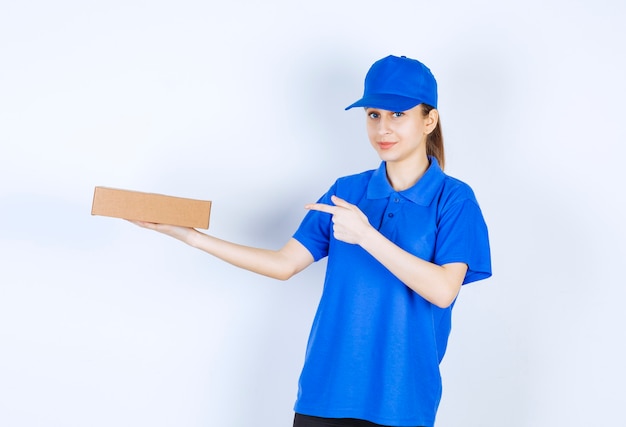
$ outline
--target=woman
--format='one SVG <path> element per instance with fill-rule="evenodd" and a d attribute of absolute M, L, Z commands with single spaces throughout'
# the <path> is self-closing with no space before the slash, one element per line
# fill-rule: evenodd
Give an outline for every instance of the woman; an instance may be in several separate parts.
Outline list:
<path fill-rule="evenodd" d="M 316 261 L 328 256 L 325 284 L 308 343 L 295 409 L 294 427 L 353 426 L 433 426 L 441 394 L 439 365 L 445 352 L 450 329 L 452 307 L 462 285 L 491 276 L 490 255 L 487 228 L 474 194 L 468 185 L 443 173 L 444 159 L 443 141 L 437 108 L 437 84 L 430 70 L 419 61 L 404 57 L 389 56 L 374 63 L 367 73 L 363 98 L 346 108 L 364 107 L 368 137 L 382 161 L 378 169 L 338 179 L 318 202 L 305 206 L 309 211 L 293 237 L 278 251 L 247 247 L 224 241 L 192 229 L 159 224 L 137 223 L 142 226 L 167 234 L 239 267 L 284 281 Z"/>

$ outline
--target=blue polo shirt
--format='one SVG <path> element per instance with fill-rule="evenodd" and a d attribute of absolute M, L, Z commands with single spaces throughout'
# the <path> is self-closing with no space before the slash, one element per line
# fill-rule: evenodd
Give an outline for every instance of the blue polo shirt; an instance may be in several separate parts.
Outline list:
<path fill-rule="evenodd" d="M 396 426 L 433 426 L 441 396 L 441 382 L 439 365 L 445 352 L 450 331 L 452 307 L 441 309 L 425 300 L 399 280 L 360 246 L 339 241 L 333 238 L 331 216 L 323 212 L 309 211 L 293 237 L 308 249 L 316 261 L 328 256 L 327 270 L 322 294 L 308 342 L 295 409 L 298 413 L 320 417 L 364 419 L 378 424 Z M 405 250 L 427 261 L 440 265 L 455 262 L 467 263 L 468 268 L 464 284 L 491 276 L 490 252 L 487 228 L 473 192 L 467 184 L 444 174 L 435 158 L 430 158 L 430 167 L 412 188 L 397 193 L 387 180 L 385 161 L 378 169 L 338 179 L 319 202 L 333 205 L 329 197 L 335 195 L 359 207 L 378 230 L 387 238 Z"/>

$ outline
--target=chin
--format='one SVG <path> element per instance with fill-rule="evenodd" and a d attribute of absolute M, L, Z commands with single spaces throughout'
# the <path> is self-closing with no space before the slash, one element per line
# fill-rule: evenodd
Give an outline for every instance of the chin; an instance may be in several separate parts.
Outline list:
<path fill-rule="evenodd" d="M 378 152 L 378 154 L 379 158 L 383 161 L 390 162 L 396 161 L 397 160 L 397 156 L 393 155 L 392 153 L 382 152 Z"/>

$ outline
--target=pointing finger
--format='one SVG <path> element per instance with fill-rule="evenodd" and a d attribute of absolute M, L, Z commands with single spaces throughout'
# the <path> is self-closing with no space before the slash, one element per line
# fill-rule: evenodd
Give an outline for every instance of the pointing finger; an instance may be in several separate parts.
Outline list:
<path fill-rule="evenodd" d="M 336 208 L 337 207 L 326 204 L 320 203 L 311 203 L 313 204 L 309 204 L 305 205 L 305 209 L 318 211 L 327 213 L 331 214 L 335 214 L 336 210 Z"/>
<path fill-rule="evenodd" d="M 331 197 L 331 201 L 337 206 L 339 206 L 345 208 L 349 208 L 353 206 L 348 202 L 334 195 L 332 196 Z"/>

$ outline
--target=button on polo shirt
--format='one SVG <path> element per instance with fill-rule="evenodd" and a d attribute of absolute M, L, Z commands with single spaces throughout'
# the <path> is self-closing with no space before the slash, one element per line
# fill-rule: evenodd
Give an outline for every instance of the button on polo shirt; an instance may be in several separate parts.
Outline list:
<path fill-rule="evenodd" d="M 328 256 L 327 270 L 321 299 L 313 323 L 300 380 L 295 411 L 308 415 L 335 418 L 358 418 L 385 425 L 432 425 L 441 395 L 439 364 L 445 352 L 450 329 L 451 308 L 441 309 L 431 304 L 409 288 L 361 247 L 336 240 L 332 234 L 331 215 L 310 210 L 293 236 L 307 248 L 316 260 Z M 333 205 L 329 197 L 335 195 L 359 207 L 373 226 L 398 246 L 416 256 L 439 265 L 454 262 L 465 262 L 469 268 L 463 283 L 490 277 L 491 269 L 487 229 L 472 190 L 467 184 L 445 175 L 433 157 L 430 166 L 420 180 L 411 188 L 397 193 L 386 178 L 386 164 L 382 162 L 378 169 L 338 179 L 319 202 Z"/>

